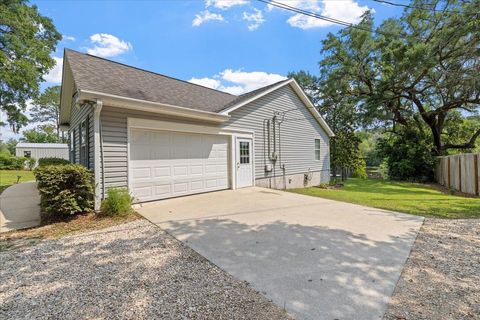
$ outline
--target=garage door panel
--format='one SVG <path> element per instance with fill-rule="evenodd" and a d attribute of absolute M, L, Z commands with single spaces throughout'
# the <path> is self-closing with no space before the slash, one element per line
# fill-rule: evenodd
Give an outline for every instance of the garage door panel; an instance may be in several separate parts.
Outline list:
<path fill-rule="evenodd" d="M 228 137 L 163 131 L 151 131 L 140 129 L 131 129 L 131 137 L 136 138 L 130 140 L 130 159 L 129 163 L 131 175 L 130 185 L 133 193 L 138 201 L 147 201 L 209 191 L 219 190 L 228 188 Z"/>

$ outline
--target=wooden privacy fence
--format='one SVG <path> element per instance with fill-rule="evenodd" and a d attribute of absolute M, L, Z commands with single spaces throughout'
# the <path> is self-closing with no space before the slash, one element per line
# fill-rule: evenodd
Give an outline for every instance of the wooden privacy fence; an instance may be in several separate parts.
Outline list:
<path fill-rule="evenodd" d="M 436 167 L 435 173 L 436 181 L 442 185 L 464 193 L 476 195 L 480 195 L 480 153 L 473 153 L 471 154 L 463 154 L 440 157 Z"/>

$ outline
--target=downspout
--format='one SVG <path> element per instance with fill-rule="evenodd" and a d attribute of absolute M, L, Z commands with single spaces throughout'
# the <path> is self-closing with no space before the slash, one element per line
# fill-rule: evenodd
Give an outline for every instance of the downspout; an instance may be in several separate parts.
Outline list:
<path fill-rule="evenodd" d="M 104 168 L 103 163 L 103 146 L 101 141 L 102 139 L 101 134 L 100 115 L 103 105 L 102 100 L 96 98 L 96 102 L 94 105 L 94 151 L 95 167 L 94 171 L 95 183 L 95 196 L 94 207 L 95 211 L 99 211 L 101 202 L 103 195 L 104 188 L 101 189 L 99 183 L 101 177 L 102 179 L 102 184 L 104 181 L 104 176 L 103 172 Z"/>

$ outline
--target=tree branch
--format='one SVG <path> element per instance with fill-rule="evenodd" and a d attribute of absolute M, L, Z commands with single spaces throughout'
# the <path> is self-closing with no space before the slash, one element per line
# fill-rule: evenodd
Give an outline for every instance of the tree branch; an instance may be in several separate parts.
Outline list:
<path fill-rule="evenodd" d="M 475 147 L 476 140 L 480 135 L 480 128 L 471 138 L 469 141 L 463 144 L 452 144 L 448 143 L 442 146 L 443 151 L 444 150 L 451 149 L 470 149 Z"/>

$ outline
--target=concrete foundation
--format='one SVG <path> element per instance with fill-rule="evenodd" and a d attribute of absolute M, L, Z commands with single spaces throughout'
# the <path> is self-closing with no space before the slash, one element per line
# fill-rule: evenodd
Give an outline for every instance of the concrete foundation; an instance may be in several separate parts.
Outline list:
<path fill-rule="evenodd" d="M 330 178 L 330 173 L 327 169 L 326 171 L 321 171 L 288 175 L 257 179 L 254 184 L 259 187 L 277 189 L 288 189 L 309 187 L 313 186 L 317 186 L 321 183 L 328 183 Z"/>

